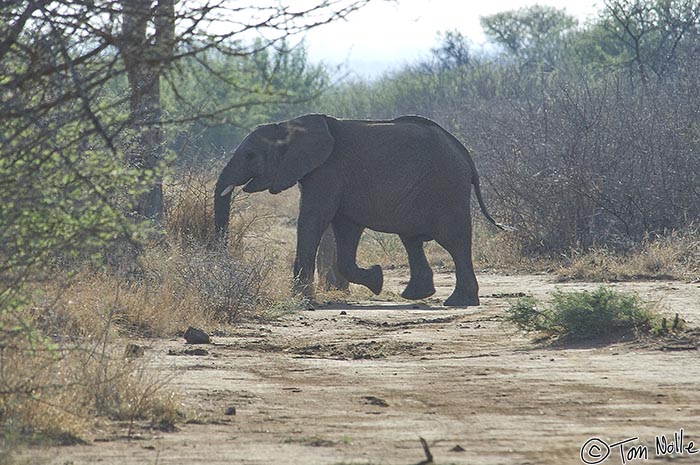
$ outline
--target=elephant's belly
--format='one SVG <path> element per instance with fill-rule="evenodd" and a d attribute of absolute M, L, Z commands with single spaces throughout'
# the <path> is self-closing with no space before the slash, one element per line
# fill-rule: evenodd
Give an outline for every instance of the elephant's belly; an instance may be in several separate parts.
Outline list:
<path fill-rule="evenodd" d="M 341 199 L 339 212 L 357 224 L 373 230 L 410 236 L 419 236 L 434 237 L 434 233 L 446 224 L 453 223 L 447 218 L 462 218 L 469 215 L 469 198 L 471 185 L 466 177 L 457 170 L 453 173 L 436 176 L 427 169 L 424 175 L 411 177 L 387 175 L 382 181 L 374 179 L 365 183 L 348 183 Z"/>
<path fill-rule="evenodd" d="M 375 231 L 412 236 L 423 236 L 430 241 L 435 220 L 427 209 L 415 208 L 411 202 L 400 203 L 383 200 L 367 201 L 366 203 L 356 202 L 349 206 L 340 209 L 339 213 L 351 220 L 351 221 L 364 227 Z"/>

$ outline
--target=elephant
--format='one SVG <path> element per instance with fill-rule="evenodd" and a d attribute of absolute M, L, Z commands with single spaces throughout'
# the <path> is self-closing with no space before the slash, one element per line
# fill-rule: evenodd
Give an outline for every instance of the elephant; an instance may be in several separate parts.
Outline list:
<path fill-rule="evenodd" d="M 462 307 L 479 305 L 478 285 L 472 264 L 470 200 L 472 185 L 482 213 L 496 227 L 503 229 L 489 214 L 482 198 L 477 170 L 467 149 L 458 139 L 432 120 L 419 116 L 403 116 L 390 120 L 346 120 L 320 114 L 308 114 L 285 121 L 258 126 L 240 143 L 219 175 L 215 188 L 215 226 L 220 233 L 225 233 L 229 215 L 231 191 L 239 185 L 248 193 L 264 191 L 277 194 L 299 183 L 300 196 L 294 269 L 295 289 L 313 299 L 314 262 L 322 236 L 330 224 L 335 235 L 339 273 L 350 282 L 363 285 L 378 295 L 383 288 L 383 272 L 379 265 L 361 269 L 355 261 L 360 237 L 365 229 L 398 234 L 407 252 L 411 278 L 401 295 L 407 299 L 423 299 L 435 294 L 432 270 L 424 253 L 423 242 L 434 240 L 450 254 L 455 264 L 456 283 L 452 294 L 444 301 L 443 305 Z"/>
<path fill-rule="evenodd" d="M 349 291 L 349 282 L 343 277 L 338 268 L 337 259 L 337 250 L 335 238 L 332 227 L 328 227 L 322 236 L 318 249 L 316 262 L 317 264 L 317 270 L 321 282 L 326 290 L 332 290 Z"/>

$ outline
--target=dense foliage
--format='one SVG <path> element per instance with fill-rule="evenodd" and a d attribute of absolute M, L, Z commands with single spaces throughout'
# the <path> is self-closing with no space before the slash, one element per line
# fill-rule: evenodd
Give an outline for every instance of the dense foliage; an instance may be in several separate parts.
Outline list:
<path fill-rule="evenodd" d="M 197 170 L 214 171 L 210 161 L 233 147 L 252 126 L 299 110 L 329 85 L 328 73 L 320 66 L 309 65 L 303 45 L 293 48 L 282 38 L 244 43 L 235 39 L 236 28 L 216 36 L 196 28 L 224 19 L 230 10 L 216 11 L 196 5 L 185 5 L 174 11 L 170 0 L 163 0 L 151 11 L 132 10 L 130 1 L 86 3 L 68 1 L 15 3 L 0 8 L 2 38 L 0 45 L 0 293 L 0 309 L 26 280 L 35 281 L 46 267 L 76 256 L 104 259 L 104 249 L 119 240 L 133 241 L 145 236 L 143 226 L 134 215 L 142 196 L 165 176 L 172 175 L 172 167 L 197 166 Z M 231 20 L 245 30 L 255 27 L 292 33 L 345 14 L 363 3 L 349 1 L 317 6 L 310 22 L 298 10 L 292 15 L 285 6 L 250 6 L 250 12 L 269 16 L 250 25 Z M 157 27 L 167 22 L 191 26 L 176 37 L 164 37 Z M 162 82 L 149 96 L 143 92 L 154 79 Z M 166 39 L 174 50 L 158 51 Z"/>
<path fill-rule="evenodd" d="M 700 56 L 700 4 L 696 1 L 647 0 L 643 1 L 608 0 L 596 20 L 584 26 L 555 8 L 536 6 L 483 18 L 481 23 L 501 52 L 484 54 L 471 50 L 468 42 L 457 32 L 443 34 L 432 59 L 412 65 L 372 82 L 354 81 L 334 89 L 322 103 L 327 112 L 344 117 L 392 117 L 409 112 L 432 117 L 452 131 L 471 148 L 496 215 L 516 227 L 524 252 L 553 255 L 573 249 L 584 249 L 594 245 L 625 251 L 648 236 L 692 226 L 700 214 L 700 127 L 697 123 L 700 104 L 698 63 Z"/>
<path fill-rule="evenodd" d="M 163 64 L 161 99 L 166 164 L 148 174 L 125 162 L 141 141 L 129 118 L 128 81 L 116 39 L 92 39 L 88 32 L 102 25 L 99 15 L 80 17 L 89 10 L 83 5 L 60 1 L 54 10 L 19 3 L 2 11 L 9 39 L 1 46 L 2 91 L 0 181 L 1 298 L 6 298 L 33 266 L 74 255 L 91 256 L 119 236 L 129 240 L 141 235 L 136 223 L 127 220 L 133 201 L 170 167 L 210 172 L 255 124 L 321 110 L 339 117 L 388 118 L 411 112 L 431 116 L 459 136 L 473 150 L 490 201 L 499 216 L 516 227 L 525 251 L 550 254 L 597 244 L 624 249 L 650 235 L 689 226 L 700 214 L 698 182 L 700 129 L 697 124 L 700 37 L 700 4 L 694 0 L 608 0 L 595 20 L 582 26 L 564 12 L 550 7 L 536 6 L 482 18 L 482 26 L 496 48 L 487 53 L 474 49 L 459 31 L 443 31 L 431 58 L 371 81 L 349 79 L 333 86 L 330 69 L 310 64 L 303 44 L 291 48 L 287 42 L 241 44 L 232 37 L 219 37 L 209 46 L 205 36 L 178 37 L 176 53 Z"/>

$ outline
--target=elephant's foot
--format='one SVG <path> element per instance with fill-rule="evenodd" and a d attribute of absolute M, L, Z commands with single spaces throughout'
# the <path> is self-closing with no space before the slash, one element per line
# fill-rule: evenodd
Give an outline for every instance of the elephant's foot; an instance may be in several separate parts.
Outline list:
<path fill-rule="evenodd" d="M 401 294 L 403 298 L 411 300 L 418 300 L 426 298 L 432 296 L 436 292 L 434 286 L 432 282 L 427 282 L 420 285 L 416 284 L 412 281 L 410 281 L 405 289 Z"/>
<path fill-rule="evenodd" d="M 443 302 L 444 306 L 458 307 L 479 306 L 480 304 L 479 300 L 478 295 L 473 296 L 469 296 L 465 293 L 459 293 L 458 294 L 456 290 L 450 297 Z"/>
<path fill-rule="evenodd" d="M 376 295 L 380 294 L 383 287 L 383 274 L 381 266 L 375 265 L 366 270 L 366 280 L 362 283 Z"/>

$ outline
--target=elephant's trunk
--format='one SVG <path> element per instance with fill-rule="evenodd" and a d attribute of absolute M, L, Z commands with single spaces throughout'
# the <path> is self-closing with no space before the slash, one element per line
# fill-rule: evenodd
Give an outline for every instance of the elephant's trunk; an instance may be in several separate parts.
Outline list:
<path fill-rule="evenodd" d="M 215 218 L 215 224 L 216 230 L 220 237 L 224 237 L 226 233 L 228 225 L 230 212 L 230 205 L 233 186 L 220 176 L 217 182 L 215 190 L 214 208 Z"/>
<path fill-rule="evenodd" d="M 240 157 L 235 154 L 221 172 L 217 180 L 214 195 L 215 224 L 217 233 L 222 237 L 225 236 L 227 230 L 230 212 L 230 204 L 233 189 L 237 186 L 243 185 L 250 180 L 252 176 L 249 171 L 240 161 Z"/>

